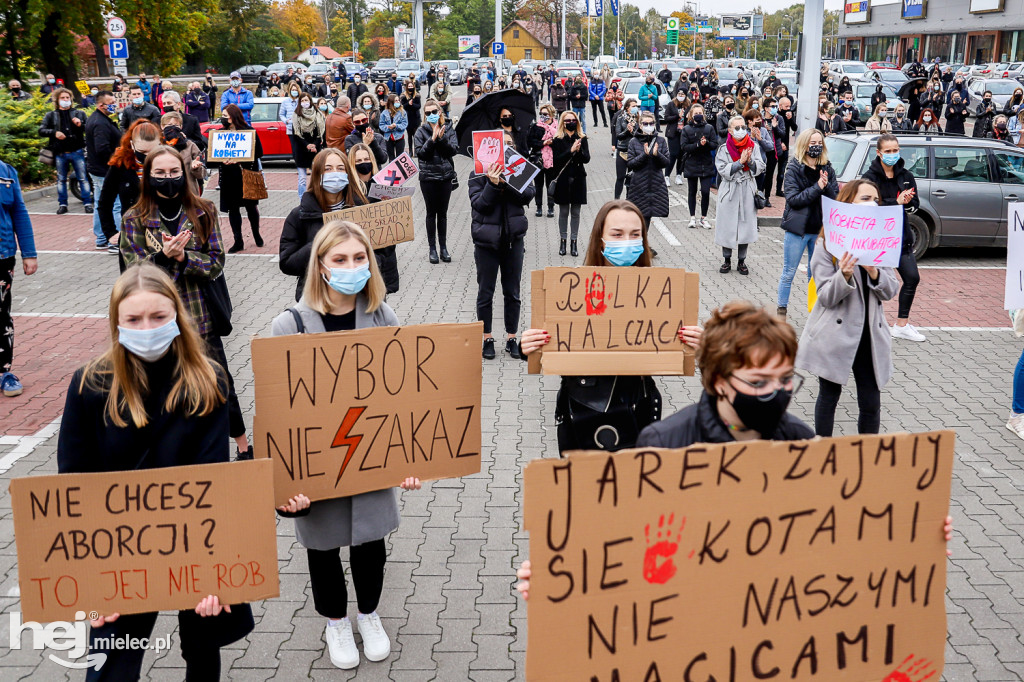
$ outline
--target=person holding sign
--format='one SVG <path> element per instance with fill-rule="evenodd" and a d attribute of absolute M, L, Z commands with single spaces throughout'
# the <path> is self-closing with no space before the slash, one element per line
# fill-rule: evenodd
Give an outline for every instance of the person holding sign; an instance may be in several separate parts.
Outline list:
<path fill-rule="evenodd" d="M 453 126 L 449 125 L 439 103 L 433 99 L 427 99 L 423 107 L 425 122 L 414 132 L 413 145 L 418 152 L 421 191 L 426 209 L 426 225 L 429 263 L 436 264 L 440 261 L 436 246 L 440 246 L 440 260 L 446 262 L 452 261 L 447 246 L 447 213 L 452 190 L 457 177 L 454 167 L 454 158 L 458 151 L 458 143 Z"/>
<path fill-rule="evenodd" d="M 910 227 L 909 216 L 915 213 L 920 205 L 915 178 L 907 168 L 904 160 L 901 156 L 898 138 L 891 134 L 882 134 L 876 144 L 876 156 L 863 178 L 872 182 L 878 187 L 879 205 L 888 206 L 899 205 L 903 207 L 902 249 L 897 270 L 902 280 L 899 296 L 899 306 L 897 322 L 892 328 L 892 337 L 923 343 L 926 337 L 909 324 L 909 316 L 920 279 L 914 251 L 914 233 Z"/>
<path fill-rule="evenodd" d="M 647 425 L 657 422 L 661 413 L 661 395 L 655 382 L 650 376 L 563 376 L 557 397 L 555 414 L 559 452 L 594 448 L 611 451 L 633 447 L 639 434 Z M 590 267 L 651 267 L 652 261 L 643 215 L 633 203 L 623 200 L 614 200 L 603 204 L 595 219 L 583 265 Z M 523 359 L 543 348 L 553 340 L 548 330 L 531 328 L 523 332 L 521 346 Z M 696 349 L 703 330 L 698 326 L 682 326 L 678 331 L 679 340 Z"/>
<path fill-rule="evenodd" d="M 817 244 L 810 266 L 817 288 L 817 299 L 803 332 L 795 365 L 818 376 L 820 389 L 815 408 L 815 433 L 830 438 L 833 434 L 835 411 L 844 386 L 852 370 L 856 385 L 859 410 L 858 433 L 880 433 L 880 389 L 892 376 L 891 339 L 882 304 L 895 295 L 898 284 L 892 268 L 859 265 L 854 257 L 844 251 L 841 256 L 827 251 L 823 236 Z M 859 179 L 846 184 L 836 199 L 842 203 L 878 205 L 879 189 L 869 180 Z"/>
<path fill-rule="evenodd" d="M 173 281 L 162 269 L 146 262 L 129 268 L 115 281 L 110 298 L 110 346 L 103 354 L 76 371 L 69 385 L 57 446 L 58 472 L 63 474 L 161 468 L 228 461 L 228 378 L 222 367 L 204 354 L 203 341 Z M 220 674 L 220 648 L 243 638 L 255 627 L 249 604 L 223 605 L 215 594 L 199 599 L 195 610 L 179 611 L 178 618 L 182 657 L 186 663 L 185 679 L 217 679 Z M 105 612 L 91 621 L 89 652 L 106 654 L 104 666 L 88 671 L 87 680 L 139 680 L 145 649 L 122 649 L 99 644 L 129 637 L 150 637 L 158 612 L 123 615 Z"/>
<path fill-rule="evenodd" d="M 399 526 L 400 517 L 393 487 L 352 496 L 310 502 L 307 496 L 298 494 L 277 510 L 284 516 L 295 517 L 296 539 L 306 548 L 314 603 L 317 612 L 328 619 L 325 635 L 332 664 L 345 670 L 357 667 L 360 660 L 348 614 L 347 587 L 339 549 L 349 546 L 352 578 L 358 605 L 357 626 L 362 638 L 364 655 L 371 661 L 384 661 L 390 654 L 390 641 L 376 612 L 382 592 L 387 551 L 384 538 Z M 378 271 L 369 239 L 359 226 L 345 221 L 330 221 L 320 229 L 307 252 L 308 264 L 302 298 L 294 307 L 273 319 L 272 336 L 343 331 L 373 327 L 397 327 L 401 323 L 385 301 L 385 286 Z M 420 479 L 409 476 L 400 486 L 406 490 L 420 490 Z"/>
<path fill-rule="evenodd" d="M 254 157 L 252 161 L 240 162 L 232 160 L 207 162 L 209 167 L 219 167 L 220 208 L 221 212 L 227 213 L 234 239 L 233 245 L 228 249 L 228 253 L 235 253 L 244 249 L 241 209 L 246 211 L 256 246 L 261 248 L 264 244 L 260 231 L 260 214 L 257 199 L 246 199 L 244 195 L 243 169 L 252 172 L 260 172 L 263 151 L 258 134 L 254 135 Z M 221 112 L 220 122 L 222 130 L 254 130 L 243 117 L 241 108 L 234 104 L 228 104 Z"/>
<path fill-rule="evenodd" d="M 561 114 L 557 133 L 552 142 L 553 165 L 551 171 L 556 179 L 553 182 L 555 190 L 552 194 L 555 202 L 559 207 L 559 229 L 560 239 L 559 256 L 566 256 L 566 240 L 571 236 L 572 256 L 578 256 L 576 243 L 578 235 L 581 209 L 587 202 L 587 177 L 586 166 L 591 160 L 587 137 L 580 129 L 580 119 L 576 112 L 569 110 Z M 571 234 L 569 231 L 571 218 Z"/>

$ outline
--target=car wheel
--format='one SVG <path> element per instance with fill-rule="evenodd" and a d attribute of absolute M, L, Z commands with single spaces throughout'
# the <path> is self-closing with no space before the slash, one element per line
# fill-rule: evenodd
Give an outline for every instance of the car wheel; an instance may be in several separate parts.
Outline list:
<path fill-rule="evenodd" d="M 927 222 L 921 217 L 917 215 L 907 215 L 908 224 L 913 240 L 913 251 L 915 259 L 919 260 L 923 258 L 925 254 L 931 245 L 932 235 L 932 231 Z"/>

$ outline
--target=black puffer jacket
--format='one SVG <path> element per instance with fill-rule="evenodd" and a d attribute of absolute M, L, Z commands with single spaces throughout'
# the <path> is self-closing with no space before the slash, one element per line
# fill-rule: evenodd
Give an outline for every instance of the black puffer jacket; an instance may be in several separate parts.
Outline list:
<path fill-rule="evenodd" d="M 679 137 L 680 133 L 678 126 L 681 117 L 685 116 L 687 110 L 685 107 L 681 110 L 677 100 L 674 98 L 666 107 L 661 121 L 664 126 L 665 134 L 666 138 L 673 139 Z"/>
<path fill-rule="evenodd" d="M 632 173 L 627 195 L 628 200 L 634 203 L 645 217 L 667 217 L 669 213 L 668 188 L 665 183 L 664 169 L 669 165 L 668 144 L 665 138 L 654 135 L 646 136 L 636 137 L 630 141 L 627 164 Z M 658 149 L 656 154 L 645 151 L 644 144 L 649 144 L 651 151 L 656 144 Z"/>
<path fill-rule="evenodd" d="M 835 173 L 830 163 L 824 167 L 810 168 L 800 160 L 792 159 L 787 165 L 784 180 L 784 191 L 786 203 L 781 225 L 784 230 L 799 236 L 820 233 L 823 224 L 821 204 L 821 197 L 826 196 L 832 199 L 836 199 L 839 189 Z M 828 172 L 828 181 L 824 189 L 819 188 L 820 169 Z"/>
<path fill-rule="evenodd" d="M 715 409 L 712 397 L 706 391 L 701 394 L 699 402 L 689 406 L 669 417 L 651 424 L 642 431 L 636 443 L 637 448 L 663 447 L 668 448 L 684 448 L 697 443 L 731 443 L 735 440 Z M 786 412 L 773 434 L 761 434 L 769 440 L 802 440 L 814 438 L 816 434 L 809 426 L 796 417 Z"/>
<path fill-rule="evenodd" d="M 903 252 L 910 252 L 913 248 L 913 234 L 906 216 L 916 212 L 920 205 L 915 178 L 910 171 L 906 169 L 904 159 L 900 158 L 893 167 L 893 178 L 888 178 L 885 173 L 881 159 L 876 155 L 871 165 L 862 178 L 873 182 L 878 188 L 880 206 L 893 206 L 898 205 L 898 193 L 914 188 L 915 192 L 911 201 L 904 205 L 903 240 Z"/>
<path fill-rule="evenodd" d="M 628 146 L 635 134 L 628 129 L 629 121 L 633 121 L 634 131 L 638 130 L 638 126 L 635 117 L 626 116 L 624 112 L 616 116 L 616 151 L 622 153 L 628 152 Z"/>
<path fill-rule="evenodd" d="M 444 133 L 437 140 L 433 139 L 433 128 L 431 124 L 425 123 L 415 131 L 414 144 L 418 156 L 420 181 L 450 181 L 457 176 L 453 164 L 453 159 L 458 150 L 458 143 L 453 126 L 446 122 Z"/>
<path fill-rule="evenodd" d="M 306 191 L 300 201 L 300 205 L 292 209 L 285 221 L 279 243 L 279 268 L 285 274 L 292 275 L 298 278 L 295 297 L 297 302 L 301 297 L 313 241 L 316 234 L 323 225 L 323 211 L 312 191 Z"/>
<path fill-rule="evenodd" d="M 703 126 L 696 126 L 691 122 L 685 126 L 681 133 L 680 144 L 681 152 L 685 154 L 684 159 L 684 177 L 710 177 L 716 175 L 715 161 L 718 145 L 718 137 L 714 127 L 706 122 Z M 700 141 L 702 137 L 706 139 L 706 144 L 701 145 Z"/>
<path fill-rule="evenodd" d="M 589 91 L 586 85 L 580 84 L 574 84 L 569 86 L 567 91 L 568 95 L 568 100 L 570 108 L 585 108 L 589 99 Z"/>
<path fill-rule="evenodd" d="M 494 250 L 524 236 L 528 228 L 528 222 L 524 209 L 536 195 L 533 183 L 528 184 L 521 195 L 503 182 L 496 186 L 488 178 L 486 174 L 472 173 L 467 183 L 472 212 L 471 236 L 475 246 Z"/>

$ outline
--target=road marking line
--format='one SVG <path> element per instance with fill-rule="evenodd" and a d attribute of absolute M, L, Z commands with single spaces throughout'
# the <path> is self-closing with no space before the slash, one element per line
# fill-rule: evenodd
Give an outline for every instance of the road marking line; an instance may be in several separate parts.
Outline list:
<path fill-rule="evenodd" d="M 37 446 L 42 444 L 57 432 L 62 418 L 58 417 L 31 436 L 17 436 L 4 438 L 18 438 L 15 448 L 0 459 L 0 474 L 6 473 L 20 459 L 32 453 Z"/>
<path fill-rule="evenodd" d="M 56 318 L 107 318 L 106 314 L 69 313 L 43 313 L 21 312 L 11 314 L 15 317 Z"/>
<path fill-rule="evenodd" d="M 661 219 L 662 218 L 654 217 L 651 220 L 651 224 L 671 246 L 681 246 L 681 243 L 667 227 Z"/>

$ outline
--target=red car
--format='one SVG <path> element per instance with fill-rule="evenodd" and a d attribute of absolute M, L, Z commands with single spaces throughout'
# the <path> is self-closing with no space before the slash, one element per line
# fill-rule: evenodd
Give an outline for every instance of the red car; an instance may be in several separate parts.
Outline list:
<path fill-rule="evenodd" d="M 584 85 L 589 88 L 589 80 L 585 71 L 582 67 L 559 67 L 557 70 L 557 77 L 565 87 L 568 87 L 577 76 L 582 76 Z"/>
<path fill-rule="evenodd" d="M 253 108 L 250 112 L 251 124 L 256 131 L 263 151 L 263 159 L 269 160 L 280 159 L 292 159 L 291 143 L 287 134 L 287 125 L 279 119 L 279 108 L 286 98 L 265 97 L 267 98 L 255 98 Z M 201 131 L 205 137 L 211 128 L 219 128 L 219 122 L 201 123 Z"/>
<path fill-rule="evenodd" d="M 899 68 L 895 63 L 886 61 L 878 61 L 874 62 L 867 63 L 867 70 L 888 69 L 897 69 Z"/>

